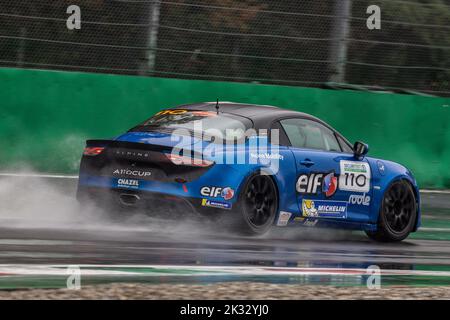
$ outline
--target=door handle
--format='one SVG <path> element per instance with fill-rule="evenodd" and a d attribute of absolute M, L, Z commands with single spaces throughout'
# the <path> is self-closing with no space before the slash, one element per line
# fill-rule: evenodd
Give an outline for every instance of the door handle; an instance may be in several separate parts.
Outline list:
<path fill-rule="evenodd" d="M 302 161 L 299 163 L 303 166 L 310 167 L 314 165 L 315 163 L 309 159 L 306 159 Z"/>

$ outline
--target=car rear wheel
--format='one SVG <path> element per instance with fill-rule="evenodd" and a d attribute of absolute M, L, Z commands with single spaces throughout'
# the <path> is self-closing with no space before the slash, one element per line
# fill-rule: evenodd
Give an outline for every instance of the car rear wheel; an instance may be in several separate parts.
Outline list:
<path fill-rule="evenodd" d="M 237 209 L 233 217 L 235 230 L 240 233 L 254 235 L 264 234 L 269 230 L 273 223 L 278 209 L 278 197 L 276 185 L 270 176 L 261 174 L 256 174 L 248 178 L 239 196 Z"/>
<path fill-rule="evenodd" d="M 384 195 L 380 211 L 378 226 L 378 230 L 375 232 L 366 232 L 369 237 L 377 241 L 388 242 L 394 242 L 404 240 L 410 233 L 413 229 L 417 214 L 417 205 L 414 192 L 410 184 L 404 180 L 400 180 L 394 182 L 389 186 Z"/>

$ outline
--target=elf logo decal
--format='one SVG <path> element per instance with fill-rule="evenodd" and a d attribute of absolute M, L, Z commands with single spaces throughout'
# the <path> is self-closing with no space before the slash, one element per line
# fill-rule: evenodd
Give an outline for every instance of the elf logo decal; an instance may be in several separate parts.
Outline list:
<path fill-rule="evenodd" d="M 338 187 L 338 180 L 333 171 L 327 174 L 323 173 L 318 173 L 304 174 L 300 175 L 297 181 L 296 185 L 296 189 L 298 193 L 305 194 L 318 194 L 318 189 L 320 186 L 321 191 L 325 193 L 326 197 L 331 197 L 336 191 Z"/>
<path fill-rule="evenodd" d="M 225 200 L 229 200 L 233 198 L 234 196 L 234 190 L 232 188 L 228 187 L 224 188 L 221 192 L 221 197 L 225 199 Z"/>
<path fill-rule="evenodd" d="M 322 188 L 322 192 L 324 192 L 326 196 L 326 197 L 330 197 L 336 192 L 338 185 L 338 180 L 336 176 L 335 177 L 334 172 L 327 174 L 323 179 Z"/>
<path fill-rule="evenodd" d="M 200 192 L 202 196 L 213 197 L 217 197 L 221 194 L 222 188 L 218 187 L 208 187 L 206 186 L 201 188 Z"/>
<path fill-rule="evenodd" d="M 340 163 L 340 167 L 341 173 L 339 179 L 339 188 L 340 190 L 366 193 L 370 191 L 371 170 L 369 164 L 365 162 L 350 161 L 342 160 Z"/>
<path fill-rule="evenodd" d="M 232 188 L 228 187 L 223 188 L 219 187 L 210 187 L 206 186 L 201 188 L 200 192 L 202 196 L 209 197 L 217 198 L 217 197 L 221 196 L 223 199 L 228 200 L 232 199 L 234 196 L 234 191 Z"/>

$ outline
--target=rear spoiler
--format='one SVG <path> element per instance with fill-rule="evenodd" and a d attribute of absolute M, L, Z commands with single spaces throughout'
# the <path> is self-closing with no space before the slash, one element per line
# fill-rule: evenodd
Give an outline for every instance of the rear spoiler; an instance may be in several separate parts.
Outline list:
<path fill-rule="evenodd" d="M 94 139 L 89 139 L 91 140 L 86 140 L 86 145 L 87 147 L 100 146 L 98 147 L 102 146 L 105 147 L 109 145 L 114 140 L 110 140 Z"/>
<path fill-rule="evenodd" d="M 120 148 L 131 149 L 144 150 L 162 152 L 171 152 L 173 148 L 159 145 L 148 144 L 136 142 L 121 141 L 113 140 L 94 139 L 92 140 L 86 140 L 86 147 L 105 147 Z"/>

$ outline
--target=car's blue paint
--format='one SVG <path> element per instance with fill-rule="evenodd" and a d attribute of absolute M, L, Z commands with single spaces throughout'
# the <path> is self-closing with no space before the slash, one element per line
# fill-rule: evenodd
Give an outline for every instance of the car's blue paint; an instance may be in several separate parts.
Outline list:
<path fill-rule="evenodd" d="M 381 205 L 381 201 L 385 191 L 389 185 L 393 183 L 394 181 L 403 179 L 410 183 L 415 193 L 417 204 L 417 218 L 414 230 L 415 232 L 420 226 L 421 222 L 420 199 L 419 189 L 416 181 L 411 172 L 405 167 L 397 163 L 391 161 L 367 157 L 366 157 L 375 175 L 373 175 L 372 187 L 374 194 L 374 201 L 371 207 L 369 222 L 376 223 L 378 220 L 379 212 Z M 381 173 L 378 168 L 380 162 L 385 166 L 384 172 Z"/>
<path fill-rule="evenodd" d="M 249 164 L 252 152 L 258 152 L 251 148 L 251 142 L 246 144 L 226 146 L 211 159 L 217 162 L 222 157 L 223 164 L 216 163 L 213 167 L 198 179 L 183 185 L 175 182 L 163 182 L 139 180 L 138 190 L 159 193 L 181 197 L 213 200 L 235 205 L 247 178 L 256 172 L 263 171 L 271 175 L 278 189 L 279 203 L 278 212 L 282 211 L 292 213 L 288 225 L 304 225 L 306 221 L 316 221 L 314 226 L 321 226 L 376 231 L 381 203 L 385 189 L 395 180 L 404 179 L 410 182 L 417 196 L 418 209 L 420 205 L 418 188 L 415 180 L 410 171 L 403 166 L 394 162 L 368 157 L 358 160 L 352 154 L 336 152 L 330 152 L 269 145 L 267 153 L 276 153 L 280 155 L 279 168 L 267 166 L 260 159 Z M 328 200 L 324 193 L 314 195 L 300 195 L 296 189 L 297 179 L 301 173 L 328 173 L 334 170 L 335 176 L 340 177 L 340 164 L 341 160 L 365 162 L 369 164 L 371 172 L 370 190 L 366 194 L 370 199 L 370 205 L 347 204 L 347 218 L 331 218 L 303 219 L 302 214 L 302 200 L 307 198 L 313 200 Z M 183 137 L 163 133 L 143 132 L 128 132 L 116 138 L 116 140 L 160 145 L 170 147 L 179 146 Z M 105 188 L 119 188 L 117 178 L 112 177 L 89 176 L 80 171 L 79 186 L 91 186 Z M 220 197 L 201 196 L 200 191 L 203 186 L 230 187 L 235 191 L 235 196 L 228 201 Z M 190 138 L 186 143 L 181 143 L 181 147 L 202 150 L 211 145 L 207 142 Z M 338 188 L 335 194 L 328 199 L 332 201 L 343 201 L 348 202 L 351 194 L 362 195 L 362 193 L 341 190 Z M 236 160 L 240 156 L 246 156 L 245 164 L 228 164 L 226 156 L 231 153 L 236 154 Z M 306 167 L 299 164 L 305 159 L 313 161 L 314 165 Z M 415 230 L 420 226 L 420 211 L 418 217 Z M 277 214 L 275 222 L 279 219 Z"/>
<path fill-rule="evenodd" d="M 174 135 L 168 133 L 152 132 L 128 132 L 124 134 L 119 136 L 114 140 L 121 141 L 131 142 L 160 145 L 171 147 L 177 146 L 180 147 L 186 147 L 200 142 L 202 141 L 194 137 L 187 139 L 186 140 L 184 136 Z"/>

